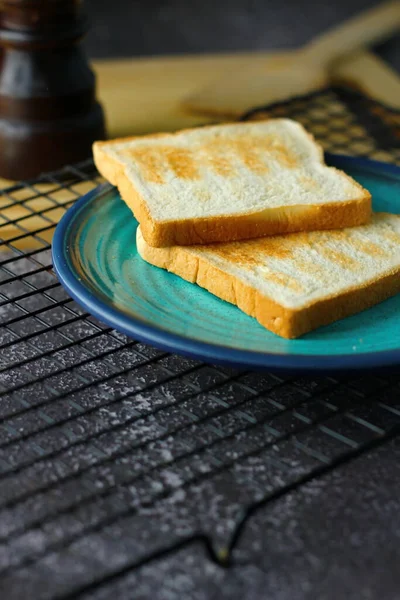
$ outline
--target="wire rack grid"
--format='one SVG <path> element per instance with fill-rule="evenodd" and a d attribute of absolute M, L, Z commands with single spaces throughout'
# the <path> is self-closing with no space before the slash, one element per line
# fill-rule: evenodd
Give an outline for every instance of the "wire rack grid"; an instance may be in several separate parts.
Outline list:
<path fill-rule="evenodd" d="M 199 540 L 206 549 L 210 560 L 224 568 L 234 564 L 236 545 L 249 518 L 259 508 L 400 434 L 400 379 L 398 375 L 304 378 L 252 373 L 217 367 L 166 353 L 131 340 L 94 319 L 71 300 L 58 283 L 52 270 L 50 247 L 55 224 L 76 199 L 101 182 L 91 160 L 2 190 L 0 201 L 0 529 L 0 595 L 8 600 L 30 598 L 66 599 L 95 597 L 98 591 L 107 588 L 110 597 L 124 578 L 156 559 Z M 302 121 L 328 150 L 347 152 L 400 163 L 399 114 L 347 90 L 331 89 L 288 103 L 254 111 L 245 118 L 287 115 Z"/>

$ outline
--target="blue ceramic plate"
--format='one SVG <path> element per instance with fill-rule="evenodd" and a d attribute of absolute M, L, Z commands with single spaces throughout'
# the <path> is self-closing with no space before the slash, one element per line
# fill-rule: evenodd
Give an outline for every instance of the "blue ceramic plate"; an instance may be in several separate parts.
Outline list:
<path fill-rule="evenodd" d="M 58 225 L 53 242 L 53 261 L 60 281 L 75 300 L 102 321 L 134 338 L 170 351 L 189 355 L 210 362 L 218 362 L 246 368 L 311 372 L 392 367 L 400 364 L 400 295 L 362 313 L 314 331 L 297 340 L 285 340 L 269 332 L 237 308 L 215 297 L 206 291 L 143 261 L 137 253 L 135 239 L 137 223 L 115 189 L 106 184 L 86 195 L 71 208 Z M 366 160 L 328 155 L 327 162 L 344 170 L 372 192 L 375 210 L 400 213 L 400 168 Z"/>

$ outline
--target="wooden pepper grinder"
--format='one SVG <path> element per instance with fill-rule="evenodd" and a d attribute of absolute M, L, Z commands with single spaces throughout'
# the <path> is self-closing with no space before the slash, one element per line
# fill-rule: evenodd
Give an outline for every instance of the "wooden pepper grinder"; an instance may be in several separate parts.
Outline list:
<path fill-rule="evenodd" d="M 24 179 L 88 158 L 91 154 L 91 143 L 97 139 L 104 139 L 105 133 L 103 112 L 95 97 L 95 78 L 85 58 L 79 43 L 87 29 L 87 22 L 82 12 L 81 0 L 0 0 L 0 105 L 0 176 L 10 179 Z"/>

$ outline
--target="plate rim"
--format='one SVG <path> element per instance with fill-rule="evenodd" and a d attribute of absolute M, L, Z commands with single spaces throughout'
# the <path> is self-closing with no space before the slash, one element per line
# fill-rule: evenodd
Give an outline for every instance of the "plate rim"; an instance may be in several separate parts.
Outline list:
<path fill-rule="evenodd" d="M 225 364 L 238 368 L 248 368 L 286 372 L 320 373 L 372 369 L 391 368 L 400 364 L 400 349 L 378 351 L 360 354 L 318 355 L 280 354 L 237 349 L 192 339 L 145 323 L 104 302 L 82 283 L 77 274 L 70 267 L 66 257 L 68 253 L 67 234 L 77 215 L 85 206 L 101 195 L 113 189 L 111 184 L 103 183 L 84 195 L 70 207 L 57 224 L 52 243 L 52 253 L 53 267 L 60 282 L 73 299 L 91 314 L 104 323 L 132 338 L 170 352 L 183 354 L 205 362 Z M 360 157 L 355 157 L 339 154 L 325 153 L 325 158 L 328 163 L 340 168 L 352 167 L 364 170 L 373 170 L 393 175 L 400 180 L 400 166 Z"/>

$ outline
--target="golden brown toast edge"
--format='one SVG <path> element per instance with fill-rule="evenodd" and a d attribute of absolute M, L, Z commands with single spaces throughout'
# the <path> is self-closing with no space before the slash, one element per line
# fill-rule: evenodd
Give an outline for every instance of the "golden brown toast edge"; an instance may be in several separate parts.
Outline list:
<path fill-rule="evenodd" d="M 367 309 L 400 292 L 400 267 L 362 287 L 349 289 L 341 294 L 324 299 L 299 309 L 291 309 L 283 306 L 269 298 L 264 296 L 257 290 L 211 264 L 204 258 L 194 254 L 184 248 L 177 247 L 165 248 L 153 248 L 139 238 L 137 246 L 140 256 L 149 263 L 172 272 L 188 281 L 199 285 L 218 297 L 237 306 L 248 315 L 253 317 L 267 329 L 282 337 L 290 339 L 296 338 L 321 326 L 329 324 Z"/>

